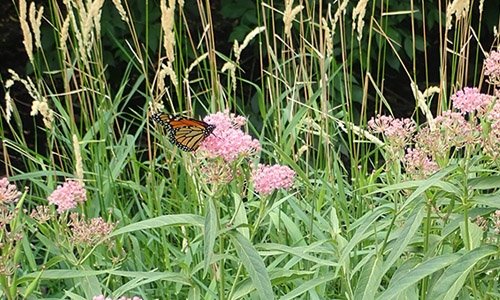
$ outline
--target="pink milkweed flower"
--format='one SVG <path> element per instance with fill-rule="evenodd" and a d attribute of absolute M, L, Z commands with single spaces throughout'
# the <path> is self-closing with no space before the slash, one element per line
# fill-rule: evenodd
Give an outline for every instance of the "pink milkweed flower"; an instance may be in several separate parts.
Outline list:
<path fill-rule="evenodd" d="M 70 214 L 71 221 L 67 224 L 70 226 L 73 236 L 70 241 L 80 244 L 85 244 L 91 246 L 95 245 L 106 238 L 114 229 L 118 223 L 106 222 L 100 217 L 96 218 L 86 219 L 84 217 L 80 218 L 76 212 Z"/>
<path fill-rule="evenodd" d="M 451 96 L 452 103 L 454 108 L 458 109 L 463 115 L 469 112 L 478 111 L 482 111 L 489 106 L 492 101 L 493 97 L 492 96 L 480 93 L 478 89 L 476 88 L 465 87 L 464 89 L 458 91 Z"/>
<path fill-rule="evenodd" d="M 371 133 L 383 133 L 387 140 L 387 143 L 391 146 L 395 148 L 401 148 L 405 147 L 408 143 L 413 134 L 416 130 L 416 125 L 414 121 L 408 118 L 394 118 L 391 116 L 379 115 L 374 118 L 373 116 L 368 122 Z"/>
<path fill-rule="evenodd" d="M 22 193 L 18 191 L 15 185 L 14 184 L 10 184 L 9 180 L 7 178 L 4 178 L 0 179 L 0 204 L 4 204 L 17 203 Z"/>
<path fill-rule="evenodd" d="M 58 185 L 57 189 L 53 191 L 51 195 L 47 198 L 50 204 L 54 204 L 58 206 L 57 209 L 58 213 L 62 213 L 67 210 L 76 207 L 77 204 L 85 202 L 87 199 L 85 190 L 78 181 L 71 180 L 66 182 L 62 185 Z"/>
<path fill-rule="evenodd" d="M 294 177 L 296 173 L 290 168 L 286 166 L 274 165 L 272 166 L 259 164 L 257 169 L 253 170 L 252 175 L 252 179 L 254 183 L 255 191 L 263 195 L 271 194 L 275 189 L 283 188 L 288 189 L 292 187 Z"/>
<path fill-rule="evenodd" d="M 220 160 L 215 159 L 211 159 L 206 161 L 206 165 L 204 165 L 201 169 L 202 174 L 205 174 L 207 184 L 208 183 L 214 183 L 223 184 L 228 183 L 232 181 L 235 175 L 231 166 L 225 162 Z"/>
<path fill-rule="evenodd" d="M 204 140 L 200 145 L 200 150 L 205 151 L 209 158 L 221 157 L 227 162 L 233 162 L 241 155 L 247 156 L 261 150 L 261 146 L 258 140 L 254 139 L 239 128 L 246 124 L 246 118 L 229 113 L 228 109 L 224 111 L 209 115 L 203 119 L 208 124 L 216 126 L 213 133 Z"/>
<path fill-rule="evenodd" d="M 489 80 L 488 81 L 492 84 L 499 85 L 500 83 L 500 52 L 496 51 L 492 51 L 489 55 L 490 56 L 486 58 L 484 62 L 484 75 L 489 76 Z"/>
<path fill-rule="evenodd" d="M 426 178 L 427 176 L 439 171 L 439 166 L 435 162 L 431 160 L 425 152 L 420 149 L 417 148 L 413 149 L 407 149 L 407 153 L 404 158 L 406 169 L 407 174 L 408 174 L 414 178 L 418 178 L 421 177 Z"/>

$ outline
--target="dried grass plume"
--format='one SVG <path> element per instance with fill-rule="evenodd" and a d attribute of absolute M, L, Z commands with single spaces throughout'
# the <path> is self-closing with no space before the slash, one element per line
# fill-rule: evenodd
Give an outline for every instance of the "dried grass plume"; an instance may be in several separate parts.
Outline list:
<path fill-rule="evenodd" d="M 30 115 L 34 116 L 40 113 L 43 117 L 43 121 L 45 126 L 49 129 L 51 129 L 54 118 L 54 114 L 53 110 L 49 108 L 48 103 L 46 98 L 39 94 L 38 90 L 33 82 L 30 78 L 24 79 L 20 78 L 18 74 L 14 70 L 9 69 L 8 71 L 11 75 L 12 80 L 17 81 L 23 84 L 31 97 L 34 101 L 32 103 L 32 109 Z"/>
<path fill-rule="evenodd" d="M 470 1 L 468 0 L 454 0 L 452 3 L 448 4 L 446 15 L 446 25 L 448 29 L 451 29 L 452 25 L 452 15 L 455 15 L 456 21 L 467 16 L 470 8 Z"/>
<path fill-rule="evenodd" d="M 42 47 L 41 42 L 41 33 L 40 35 L 41 20 L 43 15 L 44 7 L 40 5 L 40 8 L 37 12 L 36 7 L 34 2 L 33 1 L 30 5 L 29 17 L 34 36 L 35 40 L 35 45 L 38 49 Z"/>
<path fill-rule="evenodd" d="M 15 82 L 11 79 L 8 79 L 5 84 L 5 90 L 6 88 L 5 97 L 6 106 L 5 113 L 5 118 L 8 123 L 10 122 L 12 111 L 13 113 L 13 103 L 12 99 L 10 95 L 10 88 L 14 83 Z"/>
<path fill-rule="evenodd" d="M 30 61 L 33 62 L 33 51 L 32 36 L 27 19 L 27 4 L 25 0 L 19 0 L 19 18 L 21 29 L 23 33 L 23 43 L 25 47 L 26 52 Z"/>
<path fill-rule="evenodd" d="M 83 166 L 81 153 L 78 139 L 75 133 L 72 137 L 73 141 L 73 145 L 75 158 L 75 176 L 76 178 L 79 182 L 82 187 L 84 186 L 84 180 L 83 182 L 84 177 L 83 172 Z"/>
<path fill-rule="evenodd" d="M 122 5 L 121 0 L 112 0 L 112 1 L 115 6 L 115 7 L 120 15 L 120 16 L 123 21 L 128 23 L 129 21 L 129 19 L 125 10 L 123 6 Z"/>
<path fill-rule="evenodd" d="M 169 6 L 166 5 L 166 0 L 161 0 L 160 4 L 161 12 L 161 23 L 164 36 L 164 40 L 163 45 L 166 52 L 166 55 L 169 62 L 173 62 L 175 59 L 175 54 L 174 50 L 175 42 L 174 23 L 175 17 L 175 0 L 169 0 Z"/>
<path fill-rule="evenodd" d="M 235 40 L 233 48 L 235 55 L 236 60 L 236 64 L 239 64 L 239 60 L 241 56 L 241 52 L 247 47 L 250 41 L 254 39 L 257 35 L 266 30 L 264 26 L 261 27 L 257 27 L 247 34 L 241 46 L 239 45 L 237 40 Z"/>
<path fill-rule="evenodd" d="M 353 11 L 352 20 L 353 18 L 353 29 L 357 29 L 358 34 L 357 39 L 359 40 L 363 39 L 362 38 L 364 23 L 364 18 L 366 11 L 366 6 L 368 2 L 368 0 L 360 0 L 357 5 Z"/>
<path fill-rule="evenodd" d="M 292 6 L 294 1 L 292 0 L 285 0 L 285 9 L 283 17 L 284 26 L 284 30 L 285 36 L 290 37 L 291 33 L 291 29 L 293 20 L 294 20 L 296 15 L 304 8 L 301 4 L 292 9 Z"/>

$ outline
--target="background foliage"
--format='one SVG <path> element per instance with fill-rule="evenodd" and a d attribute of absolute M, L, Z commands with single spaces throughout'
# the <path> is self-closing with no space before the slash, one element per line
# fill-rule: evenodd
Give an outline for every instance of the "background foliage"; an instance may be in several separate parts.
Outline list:
<path fill-rule="evenodd" d="M 486 219 L 499 210 L 497 161 L 487 159 L 481 151 L 451 151 L 437 173 L 417 180 L 411 177 L 398 160 L 389 159 L 388 141 L 366 133 L 368 119 L 379 113 L 413 118 L 419 128 L 425 128 L 429 116 L 418 102 L 418 93 L 436 85 L 437 90 L 424 106 L 436 116 L 451 107 L 450 95 L 469 85 L 492 94 L 496 87 L 485 83 L 482 72 L 484 56 L 496 46 L 497 38 L 491 34 L 500 20 L 496 1 L 485 1 L 483 9 L 474 1 L 463 15 L 451 13 L 457 1 L 386 2 L 256 1 L 173 1 L 120 3 L 107 1 L 47 1 L 39 31 L 30 19 L 29 3 L 15 3 L 26 44 L 33 44 L 26 74 L 3 76 L 4 89 L 9 96 L 8 78 L 27 90 L 30 98 L 42 107 L 37 115 L 26 118 L 28 110 L 19 99 L 12 100 L 12 110 L 4 106 L 1 132 L 6 176 L 24 193 L 16 204 L 2 206 L 9 225 L 3 227 L 2 269 L 0 275 L 3 297 L 92 299 L 96 295 L 138 297 L 145 299 L 345 299 L 494 299 L 498 297 L 498 251 L 495 225 L 482 227 L 473 222 L 480 216 Z M 253 163 L 285 164 L 297 172 L 294 188 L 267 196 L 255 193 L 246 168 L 235 164 L 235 181 L 219 186 L 208 183 L 202 155 L 179 152 L 149 120 L 150 113 L 159 109 L 197 117 L 226 109 L 250 119 L 246 130 L 261 142 L 263 150 Z M 75 243 L 71 238 L 70 213 L 57 214 L 53 205 L 47 223 L 30 215 L 37 206 L 48 205 L 47 197 L 68 178 L 84 182 L 88 200 L 73 210 L 84 220 L 100 217 L 109 222 L 119 222 L 114 232 L 91 246 Z"/>

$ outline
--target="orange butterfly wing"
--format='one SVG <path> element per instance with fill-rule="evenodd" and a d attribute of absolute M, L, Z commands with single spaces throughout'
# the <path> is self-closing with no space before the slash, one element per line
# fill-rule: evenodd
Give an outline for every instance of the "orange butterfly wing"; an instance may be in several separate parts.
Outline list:
<path fill-rule="evenodd" d="M 212 133 L 216 126 L 205 123 L 205 122 L 190 118 L 177 115 L 172 115 L 161 113 L 152 115 L 152 119 L 169 131 L 169 140 L 183 151 L 193 151 L 197 150 L 201 142 Z"/>

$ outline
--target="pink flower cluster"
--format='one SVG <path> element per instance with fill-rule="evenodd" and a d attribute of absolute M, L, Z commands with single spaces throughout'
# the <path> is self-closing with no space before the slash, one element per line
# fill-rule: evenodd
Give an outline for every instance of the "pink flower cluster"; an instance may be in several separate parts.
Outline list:
<path fill-rule="evenodd" d="M 500 234 L 500 210 L 496 210 L 495 212 L 490 215 L 490 220 L 492 221 L 493 225 L 493 230 L 495 234 Z"/>
<path fill-rule="evenodd" d="M 474 221 L 474 223 L 484 231 L 488 231 L 488 229 L 492 229 L 494 234 L 500 234 L 500 210 L 496 210 L 496 211 L 490 214 L 488 219 L 487 219 L 482 216 L 478 215 Z M 470 217 L 470 221 L 472 222 L 472 220 Z"/>
<path fill-rule="evenodd" d="M 491 84 L 498 85 L 500 84 L 500 52 L 496 51 L 492 51 L 486 59 L 484 63 L 485 70 L 484 71 L 484 75 L 489 76 L 489 81 Z"/>
<path fill-rule="evenodd" d="M 407 149 L 407 153 L 404 160 L 406 168 L 406 172 L 413 175 L 419 175 L 424 178 L 434 173 L 439 170 L 439 166 L 433 161 L 429 158 L 425 152 L 418 148 L 413 149 Z"/>
<path fill-rule="evenodd" d="M 29 217 L 41 224 L 45 223 L 51 219 L 56 218 L 56 214 L 51 212 L 50 206 L 36 206 L 32 211 Z"/>
<path fill-rule="evenodd" d="M 368 121 L 368 125 L 371 129 L 371 133 L 383 133 L 387 140 L 390 145 L 395 148 L 400 148 L 405 146 L 411 138 L 416 129 L 415 121 L 407 118 L 403 119 L 396 119 L 391 116 L 378 115 L 375 117 Z"/>
<path fill-rule="evenodd" d="M 495 161 L 500 155 L 500 101 L 496 101 L 500 96 L 500 90 L 495 90 L 495 96 L 481 93 L 478 88 L 466 87 L 451 95 L 452 106 L 457 112 L 449 110 L 443 112 L 433 120 L 433 126 L 424 127 L 415 135 L 415 124 L 410 119 L 396 119 L 390 116 L 378 115 L 367 123 L 371 133 L 383 133 L 385 140 L 386 161 L 399 161 L 404 149 L 406 153 L 402 162 L 406 170 L 410 175 L 425 176 L 437 171 L 440 164 L 446 164 L 452 152 L 467 146 L 469 151 L 475 151 L 478 147 L 482 147 L 482 152 Z M 500 86 L 500 52 L 492 51 L 486 60 L 484 74 L 490 77 L 490 83 Z M 413 141 L 414 149 L 409 148 Z"/>
<path fill-rule="evenodd" d="M 242 174 L 239 164 L 243 161 L 242 158 L 251 158 L 261 150 L 261 146 L 258 140 L 254 139 L 240 128 L 247 123 L 246 118 L 232 114 L 226 110 L 208 116 L 204 118 L 205 122 L 215 126 L 213 134 L 207 137 L 200 145 L 201 152 L 207 159 L 201 170 L 206 176 L 206 182 L 211 183 L 226 184 L 233 180 L 234 177 Z M 287 167 L 283 167 L 278 165 L 270 166 L 259 165 L 252 173 L 252 179 L 254 182 L 255 191 L 264 195 L 269 194 L 274 190 L 280 188 L 291 188 L 295 172 Z"/>
<path fill-rule="evenodd" d="M 467 145 L 472 145 L 476 144 L 478 139 L 480 128 L 474 127 L 466 120 L 462 114 L 448 110 L 443 112 L 441 115 L 435 118 L 436 130 L 440 135 L 441 142 L 427 139 L 427 144 L 438 143 L 446 144 L 446 151 L 452 147 L 459 148 L 465 147 Z M 440 153 L 436 152 L 434 154 L 438 156 Z M 444 150 L 437 150 L 442 152 Z M 441 153 L 441 155 L 445 154 L 446 153 Z"/>
<path fill-rule="evenodd" d="M 84 244 L 92 246 L 103 240 L 112 232 L 116 225 L 115 223 L 108 222 L 104 221 L 101 217 L 85 220 L 84 218 L 80 219 L 77 213 L 71 213 L 70 217 L 71 221 L 67 224 L 71 227 L 71 231 L 73 235 L 71 241 L 80 244 Z"/>
<path fill-rule="evenodd" d="M 4 204 L 17 203 L 22 193 L 18 191 L 15 185 L 14 184 L 10 184 L 9 180 L 7 178 L 4 178 L 0 179 L 0 204 Z"/>
<path fill-rule="evenodd" d="M 488 230 L 488 221 L 483 217 L 479 215 L 475 218 L 474 224 L 478 226 L 481 230 L 486 231 Z M 472 220 L 470 217 L 469 220 L 470 221 L 472 222 Z"/>
<path fill-rule="evenodd" d="M 246 118 L 232 114 L 231 115 L 228 110 L 210 115 L 204 118 L 204 121 L 209 124 L 217 126 L 216 127 L 213 132 L 213 134 L 207 137 L 200 146 L 200 150 L 204 150 L 210 158 L 221 157 L 227 162 L 233 162 L 241 155 L 245 155 L 247 156 L 261 150 L 261 146 L 259 142 L 243 131 L 240 128 L 246 124 Z"/>
<path fill-rule="evenodd" d="M 222 161 L 223 162 L 213 159 L 207 161 L 205 165 L 201 168 L 201 172 L 206 175 L 206 179 L 207 183 L 215 183 L 224 184 L 228 183 L 232 181 L 234 177 L 232 166 Z"/>
<path fill-rule="evenodd" d="M 416 129 L 416 125 L 414 121 L 408 118 L 402 119 L 396 119 L 390 116 L 378 115 L 367 122 L 371 133 L 383 133 L 385 140 L 385 146 L 387 154 L 384 158 L 389 162 L 394 162 L 397 164 L 402 164 L 405 168 L 407 174 L 411 177 L 425 177 L 440 169 L 433 160 L 434 156 L 432 154 L 434 151 L 445 150 L 441 148 L 446 147 L 446 142 L 443 142 L 440 131 L 432 131 L 428 128 L 425 128 L 415 135 Z M 416 148 L 411 150 L 410 146 L 413 140 L 416 144 Z"/>
<path fill-rule="evenodd" d="M 274 165 L 273 166 L 265 165 L 260 164 L 257 169 L 253 170 L 252 175 L 252 179 L 254 183 L 255 191 L 263 195 L 271 194 L 275 189 L 283 188 L 288 189 L 292 187 L 293 181 L 295 175 L 295 171 L 286 166 Z"/>
<path fill-rule="evenodd" d="M 386 146 L 388 151 L 393 155 L 388 158 L 394 161 L 399 161 L 401 156 L 396 150 L 405 148 L 404 160 L 400 160 L 404 166 L 407 173 L 414 178 L 418 178 L 425 177 L 432 174 L 440 169 L 437 162 L 446 162 L 452 149 L 460 149 L 467 145 L 474 147 L 478 142 L 481 129 L 473 126 L 467 121 L 461 113 L 449 111 L 444 111 L 441 116 L 436 117 L 434 120 L 435 128 L 427 127 L 422 128 L 418 133 L 414 134 L 415 130 L 414 123 L 406 119 L 400 120 L 385 116 L 379 116 L 375 119 L 370 120 L 368 124 L 373 132 L 383 132 L 387 139 Z M 414 149 L 410 148 L 411 142 L 414 142 Z"/>
<path fill-rule="evenodd" d="M 78 203 L 82 203 L 87 200 L 86 193 L 85 189 L 81 186 L 79 182 L 74 180 L 70 180 L 65 182 L 62 186 L 58 185 L 57 189 L 53 191 L 51 195 L 48 198 L 50 204 L 54 204 L 58 206 L 57 209 L 58 213 L 62 213 L 65 211 L 75 207 Z"/>
<path fill-rule="evenodd" d="M 465 87 L 464 89 L 458 91 L 451 96 L 453 107 L 459 110 L 463 114 L 475 111 L 481 111 L 488 107 L 492 102 L 493 98 L 492 96 L 480 93 L 478 89 L 476 88 Z"/>

